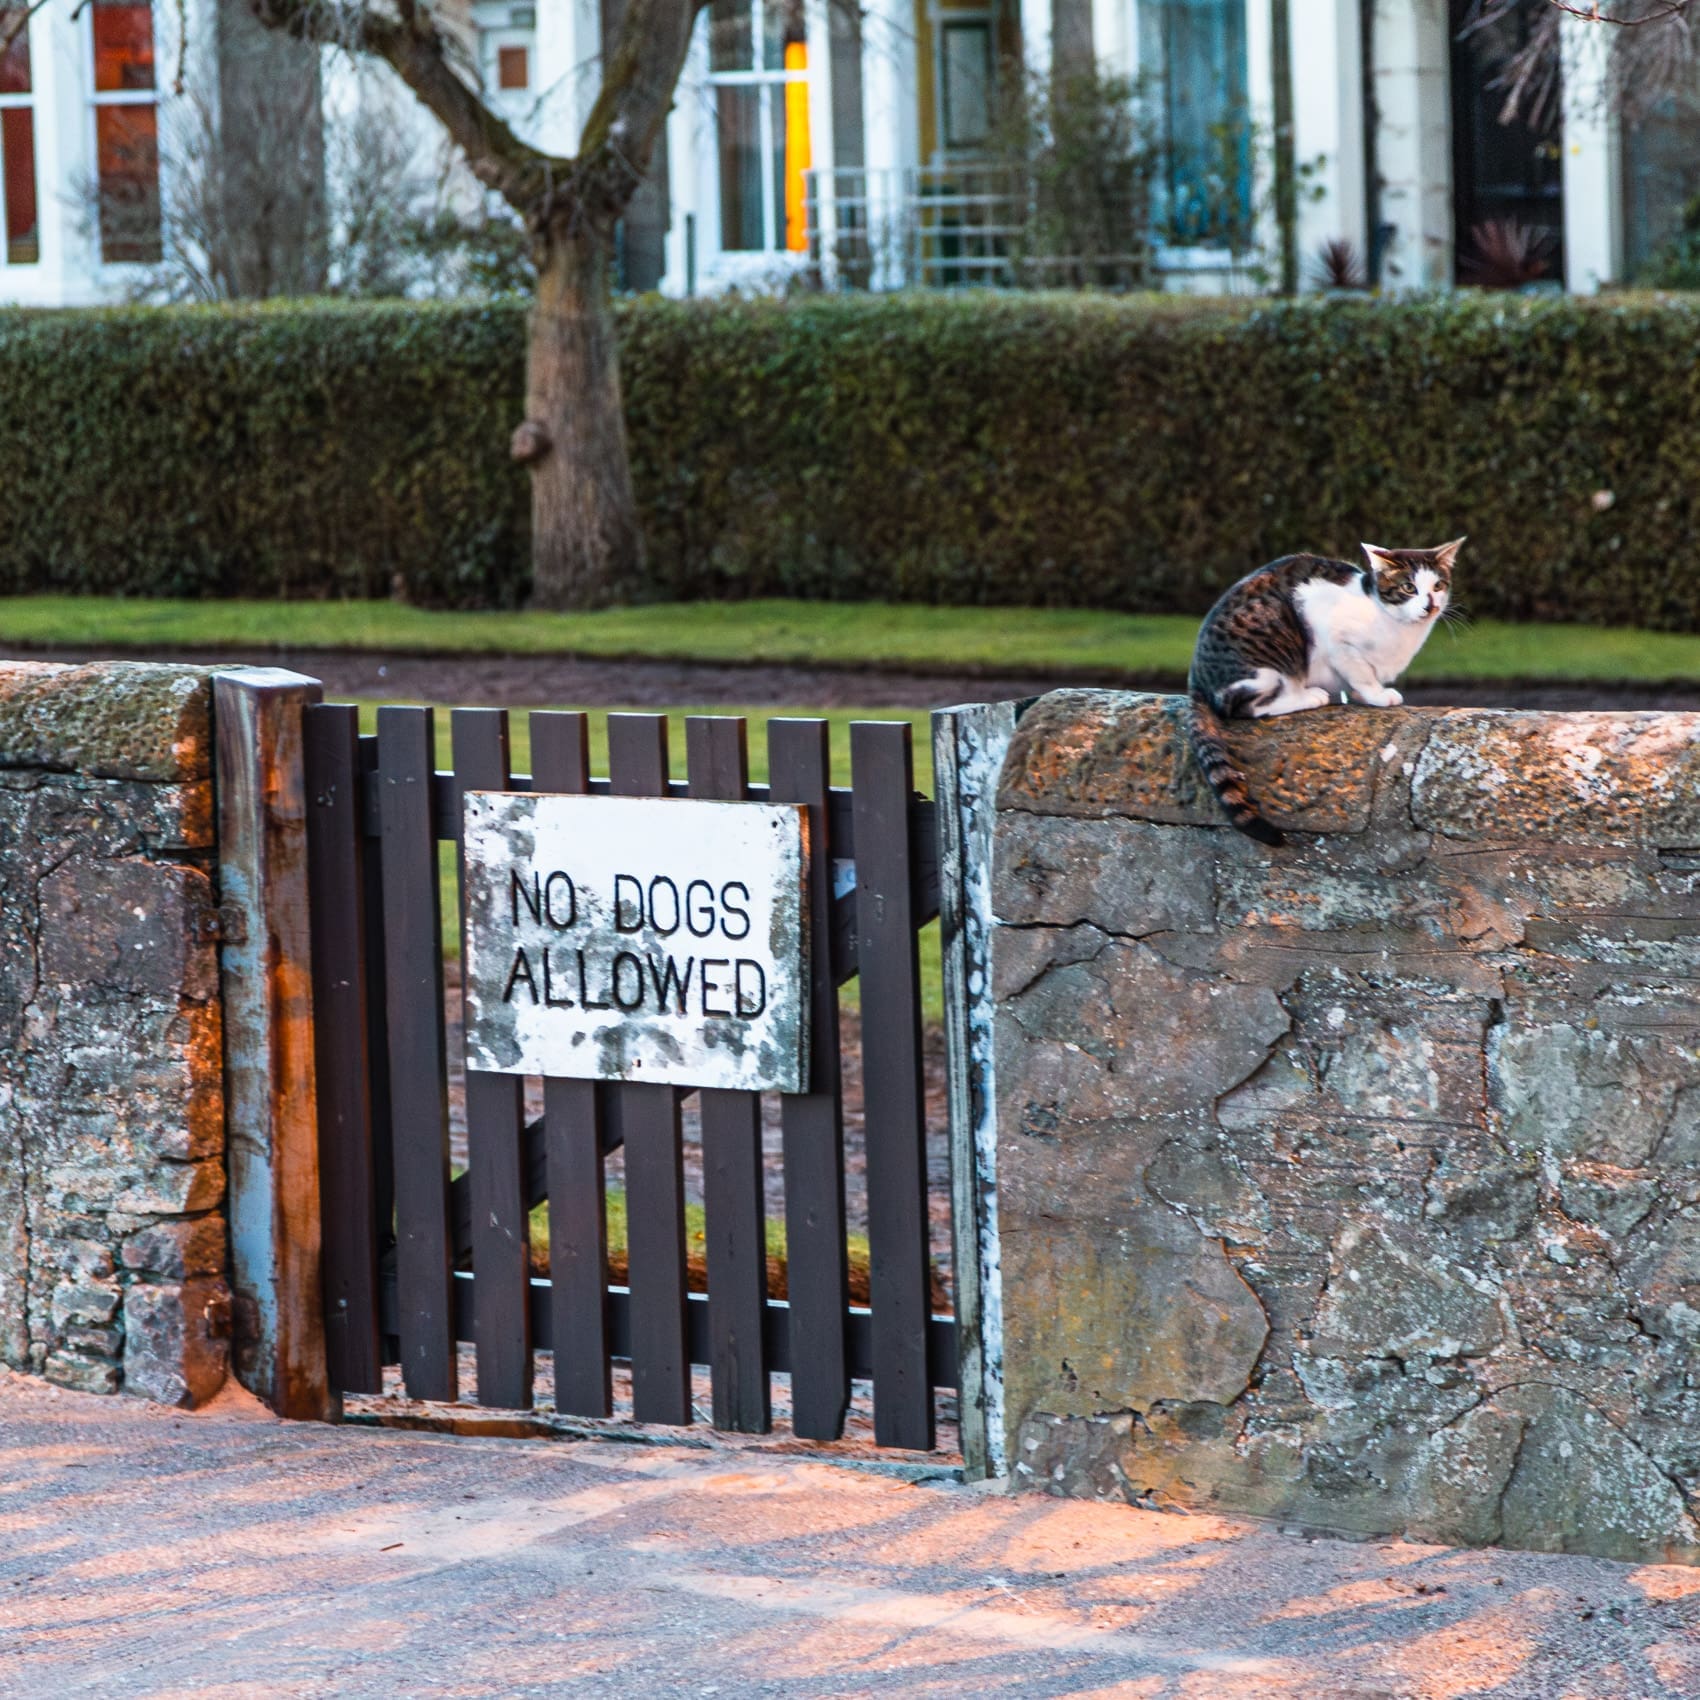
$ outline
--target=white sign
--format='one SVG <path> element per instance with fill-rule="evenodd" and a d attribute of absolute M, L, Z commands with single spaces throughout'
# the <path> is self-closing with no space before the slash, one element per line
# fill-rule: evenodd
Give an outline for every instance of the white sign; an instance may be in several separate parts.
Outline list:
<path fill-rule="evenodd" d="M 801 806 L 473 791 L 465 796 L 466 1066 L 478 1071 L 793 1092 L 807 1090 L 808 989 L 806 919 L 807 815 Z"/>

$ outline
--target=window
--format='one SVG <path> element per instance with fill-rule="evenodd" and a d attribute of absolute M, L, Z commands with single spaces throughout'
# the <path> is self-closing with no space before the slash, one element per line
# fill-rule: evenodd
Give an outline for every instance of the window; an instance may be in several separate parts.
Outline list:
<path fill-rule="evenodd" d="M 805 177 L 811 162 L 808 104 L 808 66 L 801 0 L 715 0 L 710 13 L 710 71 L 715 90 L 718 143 L 722 250 L 758 252 L 803 252 L 807 249 Z"/>
<path fill-rule="evenodd" d="M 34 120 L 28 24 L 23 8 L 0 5 L 0 41 L 18 32 L 10 47 L 0 57 L 0 224 L 5 239 L 0 258 L 5 264 L 33 264 L 40 260 L 34 144 Z"/>
<path fill-rule="evenodd" d="M 1651 262 L 1662 259 L 1671 243 L 1681 244 L 1669 258 L 1674 261 L 1683 250 L 1693 251 L 1689 213 L 1700 196 L 1700 115 L 1689 102 L 1667 96 L 1635 124 L 1622 127 L 1621 154 L 1624 241 L 1627 275 L 1633 280 Z M 1658 282 L 1670 288 L 1674 279 L 1660 275 Z"/>
<path fill-rule="evenodd" d="M 987 19 L 945 20 L 940 27 L 942 138 L 946 150 L 967 150 L 982 147 L 989 137 L 994 60 L 991 21 Z"/>
<path fill-rule="evenodd" d="M 1153 76 L 1158 133 L 1163 156 L 1158 181 L 1160 230 L 1169 242 L 1185 245 L 1223 245 L 1239 250 L 1251 237 L 1251 129 L 1248 112 L 1244 0 L 1142 0 L 1139 9 L 1140 65 Z"/>
<path fill-rule="evenodd" d="M 93 43 L 95 136 L 102 259 L 108 262 L 156 262 L 161 257 L 157 102 L 152 11 L 149 0 L 93 0 L 91 11 Z"/>
<path fill-rule="evenodd" d="M 526 90 L 529 86 L 529 60 L 528 49 L 524 46 L 502 46 L 497 50 L 498 87 L 503 91 Z"/>

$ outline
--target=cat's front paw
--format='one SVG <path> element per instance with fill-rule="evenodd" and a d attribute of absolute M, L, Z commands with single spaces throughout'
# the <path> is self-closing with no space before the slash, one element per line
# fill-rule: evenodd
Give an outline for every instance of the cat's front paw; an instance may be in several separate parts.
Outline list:
<path fill-rule="evenodd" d="M 1363 704 L 1383 708 L 1394 708 L 1402 705 L 1404 699 L 1398 691 L 1389 687 L 1360 687 L 1353 692 Z"/>

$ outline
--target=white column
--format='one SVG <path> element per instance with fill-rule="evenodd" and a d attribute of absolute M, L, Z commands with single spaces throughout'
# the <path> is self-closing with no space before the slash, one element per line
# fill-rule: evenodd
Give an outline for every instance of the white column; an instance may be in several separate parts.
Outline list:
<path fill-rule="evenodd" d="M 1092 0 L 1092 19 L 1094 52 L 1100 72 L 1105 75 L 1132 78 L 1137 73 L 1137 46 L 1135 20 L 1135 0 Z"/>
<path fill-rule="evenodd" d="M 1314 257 L 1325 242 L 1341 238 L 1349 242 L 1366 268 L 1368 259 L 1365 200 L 1361 30 L 1357 0 L 1290 0 L 1295 162 L 1302 171 L 1312 167 L 1301 188 L 1297 216 L 1301 287 L 1314 286 Z"/>
<path fill-rule="evenodd" d="M 833 123 L 833 86 L 831 44 L 831 0 L 805 0 L 805 27 L 809 81 L 808 85 L 811 164 L 808 193 L 814 208 L 812 223 L 818 234 L 822 282 L 827 289 L 837 286 L 836 150 Z"/>
<path fill-rule="evenodd" d="M 28 299 L 56 305 L 86 305 L 102 300 L 98 223 L 91 197 L 95 176 L 91 71 L 83 48 L 87 18 L 67 4 L 49 5 L 31 19 L 32 86 L 35 94 L 35 137 L 38 211 L 42 258 L 38 281 Z"/>
<path fill-rule="evenodd" d="M 1560 20 L 1563 70 L 1563 148 L 1562 173 L 1566 288 L 1573 293 L 1590 294 L 1622 275 L 1623 215 L 1618 123 L 1607 98 L 1606 77 L 1607 29 L 1578 17 L 1565 16 Z"/>
<path fill-rule="evenodd" d="M 1052 0 L 1020 0 L 1020 20 L 1023 66 L 1028 75 L 1049 75 L 1052 55 Z"/>
<path fill-rule="evenodd" d="M 904 201 L 909 175 L 919 163 L 919 146 L 915 22 L 913 0 L 870 0 L 863 23 L 864 154 L 868 177 L 870 235 L 875 251 L 872 285 L 875 289 L 899 287 L 904 281 Z"/>
<path fill-rule="evenodd" d="M 566 156 L 574 153 L 600 83 L 601 65 L 600 13 L 596 0 L 542 0 L 536 9 L 535 58 L 535 84 L 537 91 L 537 118 L 531 128 L 537 146 Z"/>
<path fill-rule="evenodd" d="M 1274 129 L 1273 88 L 1273 21 L 1270 0 L 1246 0 L 1247 99 L 1254 143 L 1252 154 L 1253 253 L 1242 257 L 1246 261 L 1265 260 L 1272 274 L 1279 275 L 1280 236 L 1274 210 L 1272 141 Z M 1229 289 L 1239 293 L 1251 286 L 1238 266 L 1226 274 Z"/>
<path fill-rule="evenodd" d="M 1383 263 L 1383 284 L 1392 291 L 1449 286 L 1453 275 L 1453 228 L 1451 190 L 1451 140 L 1448 11 L 1444 0 L 1379 0 L 1376 16 L 1375 77 L 1380 123 L 1377 145 L 1383 219 L 1396 227 Z"/>

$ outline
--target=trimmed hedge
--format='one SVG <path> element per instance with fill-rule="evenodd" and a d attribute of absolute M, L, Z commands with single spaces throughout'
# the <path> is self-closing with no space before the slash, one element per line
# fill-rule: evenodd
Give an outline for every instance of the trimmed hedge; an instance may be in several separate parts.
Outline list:
<path fill-rule="evenodd" d="M 1249 566 L 1300 547 L 1348 554 L 1360 539 L 1425 545 L 1467 531 L 1460 597 L 1476 613 L 1700 630 L 1695 521 L 1700 475 L 1700 310 L 1679 300 L 1458 297 L 1402 302 L 1239 303 L 977 295 L 623 304 L 619 320 L 630 438 L 652 564 L 633 597 L 784 595 L 1197 610 Z M 506 455 L 523 396 L 523 305 L 313 304 L 0 315 L 0 588 L 146 594 L 389 596 L 442 605 L 515 606 L 527 595 L 526 480 Z"/>

